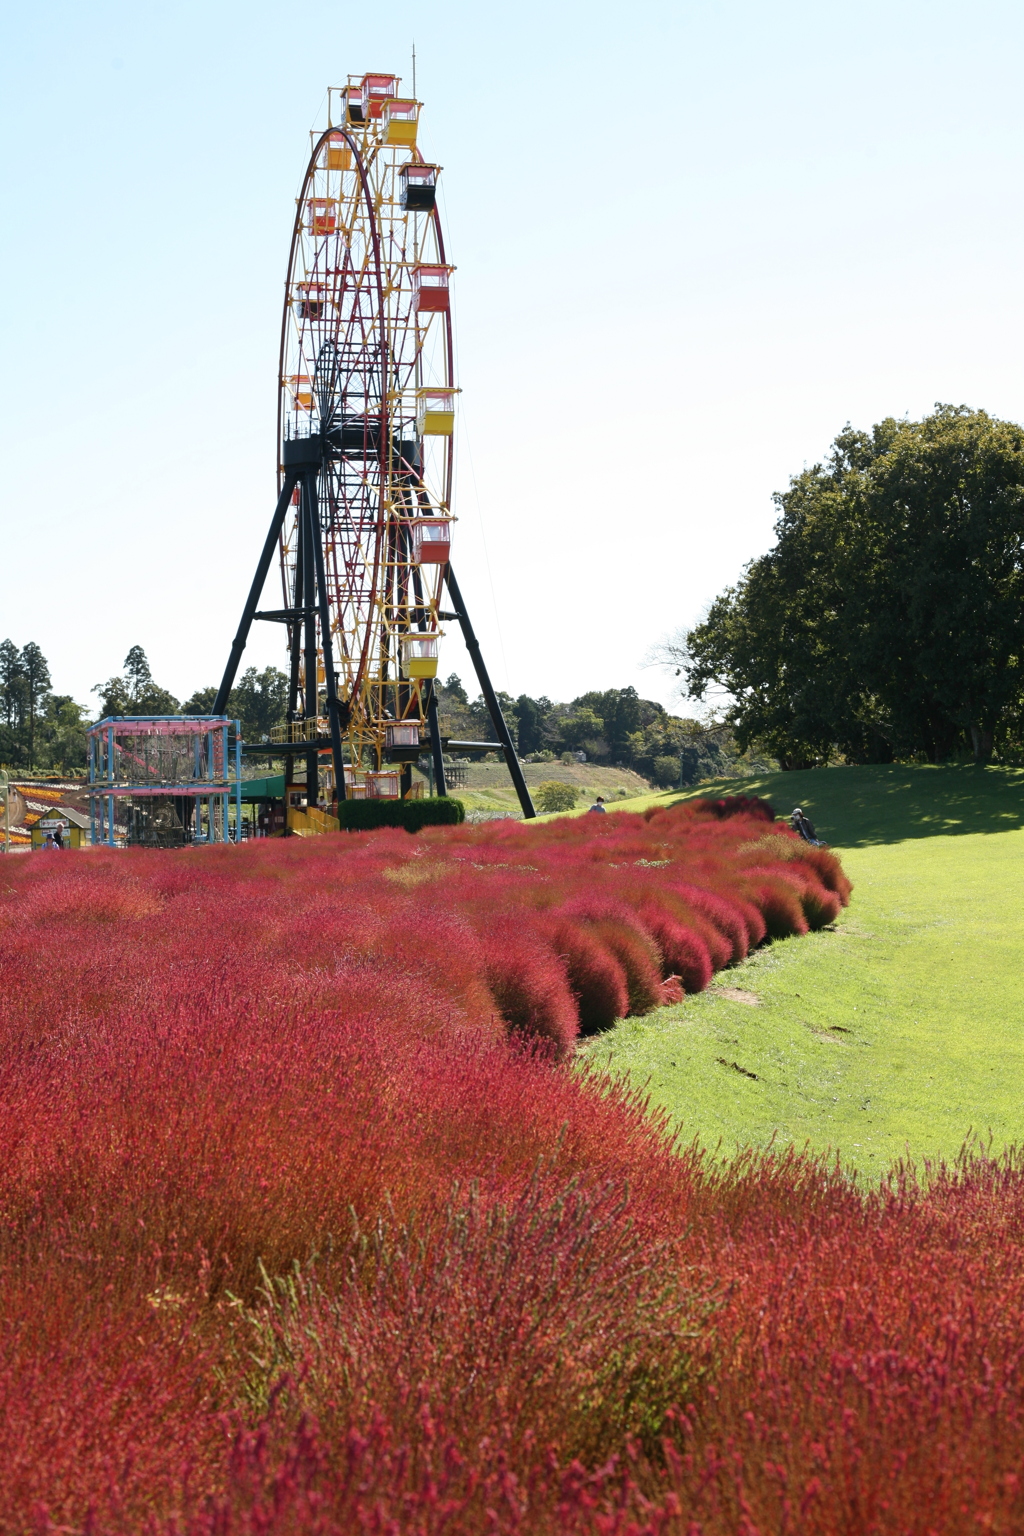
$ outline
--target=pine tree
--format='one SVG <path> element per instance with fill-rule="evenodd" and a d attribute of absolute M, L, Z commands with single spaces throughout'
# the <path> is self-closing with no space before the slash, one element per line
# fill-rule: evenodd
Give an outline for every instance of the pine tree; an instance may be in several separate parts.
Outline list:
<path fill-rule="evenodd" d="M 28 756 L 28 767 L 35 766 L 35 736 L 37 719 L 45 712 L 46 701 L 52 689 L 52 685 L 47 660 L 36 642 L 29 642 L 23 647 L 20 657 L 24 687 Z"/>
<path fill-rule="evenodd" d="M 130 715 L 161 715 L 178 713 L 180 703 L 172 694 L 154 681 L 144 648 L 136 645 L 129 650 L 123 665 L 123 675 L 110 678 L 104 683 L 95 685 L 93 691 L 101 695 L 101 717 L 112 717 Z"/>
<path fill-rule="evenodd" d="M 5 639 L 0 645 L 0 712 L 9 736 L 9 745 L 13 745 L 22 726 L 25 703 L 25 681 L 21 653 L 10 639 Z"/>

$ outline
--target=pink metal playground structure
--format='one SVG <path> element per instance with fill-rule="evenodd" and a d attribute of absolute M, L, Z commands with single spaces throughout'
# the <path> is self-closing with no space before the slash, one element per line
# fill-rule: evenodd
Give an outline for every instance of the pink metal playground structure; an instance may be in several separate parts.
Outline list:
<path fill-rule="evenodd" d="M 241 792 L 241 744 L 239 723 L 224 716 L 110 716 L 89 728 L 89 779 L 91 842 L 171 848 L 187 844 L 238 841 L 242 835 Z"/>

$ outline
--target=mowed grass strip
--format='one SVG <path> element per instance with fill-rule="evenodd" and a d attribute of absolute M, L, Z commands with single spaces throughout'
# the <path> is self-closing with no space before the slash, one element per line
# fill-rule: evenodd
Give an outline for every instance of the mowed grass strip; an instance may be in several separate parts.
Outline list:
<path fill-rule="evenodd" d="M 649 1084 L 654 1101 L 668 1108 L 684 1134 L 731 1153 L 737 1145 L 793 1144 L 836 1149 L 846 1164 L 876 1173 L 907 1154 L 915 1160 L 955 1156 L 967 1135 L 991 1138 L 994 1150 L 1024 1138 L 1024 773 L 1010 768 L 832 768 L 703 786 L 692 794 L 755 793 L 769 798 L 781 814 L 800 803 L 839 853 L 855 887 L 851 905 L 833 930 L 768 946 L 717 978 L 707 992 L 640 1019 L 627 1020 L 581 1047 L 586 1058 Z M 668 803 L 680 796 L 651 797 L 651 803 Z"/>

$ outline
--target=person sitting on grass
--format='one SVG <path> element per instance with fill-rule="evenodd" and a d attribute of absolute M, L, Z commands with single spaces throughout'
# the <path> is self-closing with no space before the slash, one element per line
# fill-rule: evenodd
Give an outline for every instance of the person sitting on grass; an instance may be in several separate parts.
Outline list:
<path fill-rule="evenodd" d="M 820 842 L 817 838 L 813 824 L 801 808 L 797 806 L 791 814 L 790 819 L 791 825 L 805 841 L 815 846 L 821 846 Z"/>
<path fill-rule="evenodd" d="M 606 809 L 603 796 L 598 795 L 594 803 L 588 809 L 588 813 L 594 812 L 605 813 Z"/>

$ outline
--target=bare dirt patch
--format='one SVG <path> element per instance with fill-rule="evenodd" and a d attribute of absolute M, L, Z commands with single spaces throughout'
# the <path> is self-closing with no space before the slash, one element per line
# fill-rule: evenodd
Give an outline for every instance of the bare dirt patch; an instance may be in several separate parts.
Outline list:
<path fill-rule="evenodd" d="M 749 1006 L 760 1006 L 761 1000 L 756 994 L 741 988 L 729 986 L 713 986 L 710 990 L 714 995 Z"/>

